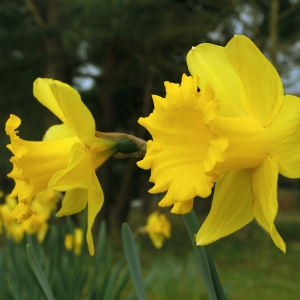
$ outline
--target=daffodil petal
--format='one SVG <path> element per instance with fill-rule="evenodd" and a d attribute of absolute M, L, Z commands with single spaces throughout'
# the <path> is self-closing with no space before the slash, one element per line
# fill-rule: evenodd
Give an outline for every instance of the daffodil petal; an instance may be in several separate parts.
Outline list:
<path fill-rule="evenodd" d="M 190 212 L 192 210 L 194 202 L 194 199 L 190 199 L 192 200 L 182 201 L 184 202 L 178 202 L 174 203 L 174 205 L 171 211 L 172 213 L 177 214 L 186 214 Z"/>
<path fill-rule="evenodd" d="M 67 125 L 65 124 L 61 124 L 59 125 L 55 125 L 50 127 L 46 132 L 43 138 L 43 141 L 50 141 L 64 139 L 72 137 L 76 136 L 75 135 L 74 131 Z"/>
<path fill-rule="evenodd" d="M 235 71 L 228 61 L 224 51 L 224 47 L 203 43 L 190 50 L 187 55 L 187 60 L 188 68 L 193 77 L 198 76 L 200 80 L 199 85 L 201 90 L 205 88 L 207 84 L 210 84 L 216 94 L 216 98 L 220 101 L 220 115 L 230 117 L 243 117 L 247 116 L 242 105 L 238 88 L 239 84 L 239 80 Z"/>
<path fill-rule="evenodd" d="M 83 210 L 88 203 L 88 220 L 87 235 L 86 235 L 89 251 L 91 255 L 94 255 L 94 246 L 92 234 L 91 230 L 94 223 L 95 218 L 103 205 L 104 199 L 104 195 L 101 187 L 98 182 L 97 190 L 75 189 L 67 192 L 65 196 L 62 204 L 62 208 L 60 210 L 57 214 L 58 217 L 77 213 Z"/>
<path fill-rule="evenodd" d="M 155 248 L 160 249 L 162 248 L 164 240 L 165 240 L 165 237 L 162 235 L 154 233 L 149 233 L 149 236 Z"/>
<path fill-rule="evenodd" d="M 69 164 L 67 168 L 54 174 L 54 175 L 49 182 L 48 188 L 53 189 L 59 191 L 66 191 L 70 190 L 74 188 L 91 189 L 96 189 L 99 183 L 95 173 L 95 169 L 91 161 L 91 157 L 90 153 L 86 151 L 85 147 L 79 142 L 73 145 L 70 151 Z"/>
<path fill-rule="evenodd" d="M 86 207 L 88 199 L 88 190 L 84 189 L 79 189 L 78 188 L 71 190 L 66 192 L 66 193 L 62 202 L 62 206 L 60 210 L 57 212 L 56 216 L 61 217 L 67 215 L 75 214 L 81 211 Z"/>
<path fill-rule="evenodd" d="M 228 171 L 216 184 L 214 196 L 210 212 L 196 236 L 196 241 L 198 245 L 205 245 L 213 242 L 238 230 L 253 220 L 254 216 L 252 210 L 252 206 L 253 196 L 251 190 L 251 169 L 243 169 L 239 170 Z"/>
<path fill-rule="evenodd" d="M 86 235 L 89 251 L 91 255 L 94 255 L 94 246 L 92 234 L 92 228 L 95 219 L 103 204 L 104 200 L 104 195 L 101 187 L 99 183 L 97 189 L 98 190 L 88 190 L 88 220 L 87 235 Z"/>
<path fill-rule="evenodd" d="M 229 141 L 229 145 L 223 154 L 226 159 L 221 160 L 214 165 L 215 169 L 224 172 L 228 170 L 250 168 L 255 168 L 260 165 L 268 153 L 266 147 L 266 130 L 255 119 L 249 118 L 240 118 L 218 117 L 211 122 L 212 125 L 218 133 Z"/>
<path fill-rule="evenodd" d="M 51 90 L 50 85 L 53 81 L 52 79 L 37 78 L 34 82 L 33 87 L 33 93 L 37 100 L 46 107 L 63 122 L 63 123 L 68 124 L 68 122 L 65 116 L 55 98 Z"/>
<path fill-rule="evenodd" d="M 40 102 L 48 108 L 73 130 L 78 138 L 85 144 L 89 146 L 91 145 L 95 134 L 95 122 L 91 113 L 81 100 L 80 96 L 77 91 L 70 86 L 57 80 L 45 79 L 38 78 L 34 84 L 34 95 Z"/>
<path fill-rule="evenodd" d="M 11 214 L 11 217 L 15 218 L 18 221 L 16 222 L 21 222 L 26 220 L 30 218 L 32 216 L 33 212 L 30 206 L 30 201 L 26 201 L 26 200 L 24 201 L 19 201 L 19 202 L 14 209 Z"/>
<path fill-rule="evenodd" d="M 21 125 L 21 119 L 15 115 L 11 114 L 10 113 L 10 117 L 7 121 L 5 127 L 6 134 L 10 136 L 11 137 L 17 137 L 15 130 L 17 128 Z"/>
<path fill-rule="evenodd" d="M 269 151 L 277 160 L 279 173 L 290 178 L 300 178 L 300 129 L 300 98 L 290 95 L 285 95 L 283 105 L 277 116 L 275 117 L 267 131 Z"/>
<path fill-rule="evenodd" d="M 281 80 L 276 70 L 250 39 L 241 35 L 239 35 L 232 38 L 226 46 L 224 50 L 229 62 L 236 72 L 241 81 L 240 82 L 241 99 L 245 109 L 249 115 L 251 117 L 258 120 L 263 126 L 267 126 L 277 114 L 283 103 L 283 88 Z M 235 88 L 239 89 L 238 83 Z"/>
<path fill-rule="evenodd" d="M 253 206 L 253 212 L 256 219 L 261 226 L 270 234 L 272 239 L 274 243 L 278 248 L 284 252 L 286 251 L 286 246 L 283 240 L 275 228 L 274 221 L 278 210 L 277 193 L 278 168 L 277 161 L 269 155 L 260 166 L 253 171 L 252 176 L 252 189 L 255 199 Z"/>

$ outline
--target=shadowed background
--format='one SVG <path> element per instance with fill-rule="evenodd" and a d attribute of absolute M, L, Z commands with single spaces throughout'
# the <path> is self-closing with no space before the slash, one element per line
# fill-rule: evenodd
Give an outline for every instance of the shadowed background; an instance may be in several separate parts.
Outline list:
<path fill-rule="evenodd" d="M 192 0 L 120 0 L 110 1 L 94 0 L 88 1 L 70 0 L 0 0 L 0 125 L 3 129 L 10 113 L 18 115 L 22 120 L 20 135 L 23 139 L 40 140 L 48 127 L 60 121 L 35 100 L 32 93 L 32 83 L 38 77 L 46 77 L 60 80 L 74 86 L 80 93 L 84 102 L 92 112 L 99 131 L 118 131 L 133 134 L 145 139 L 150 138 L 145 129 L 138 125 L 137 121 L 140 116 L 147 116 L 153 109 L 151 94 L 165 95 L 163 81 L 180 82 L 182 73 L 188 73 L 185 57 L 191 46 L 206 42 L 224 45 L 235 34 L 244 34 L 251 38 L 262 51 L 267 55 L 283 77 L 287 90 L 297 94 L 300 90 L 299 77 L 300 44 L 298 27 L 300 22 L 300 8 L 299 1 L 278 0 L 270 1 L 240 1 L 228 0 L 224 1 Z M 135 159 L 120 160 L 112 159 L 99 170 L 100 181 L 105 193 L 105 205 L 100 214 L 108 221 L 110 229 L 117 230 L 128 217 L 130 200 L 142 199 L 144 210 L 148 211 L 149 197 L 146 191 L 152 186 L 148 183 L 149 173 L 138 169 Z M 14 183 L 5 176 L 12 169 L 9 162 L 10 152 L 4 147 L 9 141 L 3 130 L 0 134 L 0 189 L 9 192 Z M 285 179 L 284 184 L 288 186 L 296 184 Z"/>

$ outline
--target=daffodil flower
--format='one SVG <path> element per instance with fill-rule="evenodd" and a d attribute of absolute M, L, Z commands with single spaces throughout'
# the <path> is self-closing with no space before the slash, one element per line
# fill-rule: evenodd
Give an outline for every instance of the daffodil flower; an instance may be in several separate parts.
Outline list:
<path fill-rule="evenodd" d="M 145 159 L 139 163 L 142 168 L 151 168 L 151 180 L 156 184 L 151 192 L 162 192 L 169 190 L 160 205 L 174 205 L 175 212 L 184 213 L 192 208 L 192 198 L 197 195 L 203 197 L 200 186 L 210 187 L 212 181 L 217 181 L 211 211 L 196 236 L 197 245 L 208 244 L 234 232 L 247 224 L 255 218 L 258 222 L 270 235 L 277 247 L 285 252 L 286 246 L 276 229 L 274 223 L 278 208 L 277 197 L 277 185 L 278 173 L 290 178 L 300 178 L 300 155 L 298 150 L 300 145 L 300 99 L 290 95 L 284 96 L 282 83 L 278 74 L 272 65 L 246 36 L 236 36 L 224 47 L 208 44 L 201 44 L 190 51 L 187 57 L 188 67 L 195 81 L 199 80 L 200 93 L 193 89 L 193 95 L 198 92 L 199 100 L 191 101 L 192 88 L 187 89 L 183 80 L 181 88 L 177 86 L 167 93 L 167 99 L 156 100 L 154 113 L 139 122 L 149 130 L 153 137 L 153 142 L 148 142 L 149 147 Z M 202 107 L 210 99 L 205 95 L 207 90 L 211 90 L 211 104 L 216 101 L 214 117 L 205 117 L 211 106 Z M 177 209 L 176 206 L 186 207 L 189 202 L 189 209 Z M 201 128 L 199 124 L 207 125 Z M 210 183 L 206 185 L 209 177 Z"/>
<path fill-rule="evenodd" d="M 151 240 L 154 246 L 158 249 L 162 248 L 164 240 L 171 237 L 171 225 L 169 221 L 165 215 L 156 211 L 154 211 L 149 215 L 147 219 L 147 223 L 145 227 L 145 231 L 148 233 Z"/>
<path fill-rule="evenodd" d="M 94 248 L 91 230 L 96 216 L 102 207 L 104 198 L 102 189 L 94 171 L 101 166 L 106 160 L 116 152 L 116 142 L 95 137 L 95 122 L 88 108 L 83 104 L 77 91 L 68 85 L 55 80 L 38 78 L 34 83 L 34 94 L 38 101 L 49 109 L 64 123 L 53 126 L 46 132 L 43 141 L 36 142 L 23 140 L 18 136 L 16 130 L 22 122 L 17 116 L 11 115 L 6 124 L 6 132 L 10 137 L 11 143 L 8 147 L 14 155 L 11 160 L 14 169 L 7 175 L 15 180 L 15 187 L 10 197 L 18 197 L 18 204 L 11 215 L 19 221 L 25 220 L 33 214 L 30 206 L 32 198 L 39 192 L 48 188 L 59 191 L 66 191 L 61 210 L 56 215 L 61 216 L 78 213 L 88 205 L 88 218 L 87 239 L 90 253 L 94 254 Z"/>
<path fill-rule="evenodd" d="M 65 248 L 69 251 L 73 249 L 74 249 L 74 252 L 78 257 L 81 253 L 82 244 L 83 236 L 83 230 L 80 228 L 75 228 L 73 234 L 69 233 L 68 232 L 65 236 L 64 242 Z"/>

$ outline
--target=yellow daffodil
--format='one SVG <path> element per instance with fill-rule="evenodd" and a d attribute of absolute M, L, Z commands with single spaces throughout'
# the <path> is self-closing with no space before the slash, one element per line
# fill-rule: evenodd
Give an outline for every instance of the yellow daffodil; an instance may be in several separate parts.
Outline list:
<path fill-rule="evenodd" d="M 5 229 L 6 236 L 13 238 L 15 242 L 19 242 L 22 240 L 25 233 L 38 236 L 37 237 L 38 242 L 42 243 L 46 235 L 48 228 L 48 221 L 54 208 L 52 204 L 58 201 L 59 193 L 51 190 L 47 190 L 39 193 L 34 197 L 31 204 L 33 212 L 32 216 L 28 219 L 22 222 L 18 223 L 10 216 L 17 205 L 17 198 L 11 198 L 7 195 L 5 198 L 5 203 L 0 206 L 1 219 L 3 223 L 2 225 Z"/>
<path fill-rule="evenodd" d="M 168 190 L 166 197 L 161 201 L 160 205 L 171 205 L 192 206 L 190 198 L 203 195 L 197 186 L 208 186 L 202 174 L 211 175 L 211 182 L 217 180 L 211 211 L 196 236 L 197 245 L 205 245 L 234 232 L 249 223 L 254 218 L 271 236 L 276 246 L 285 252 L 285 244 L 276 229 L 274 223 L 278 208 L 277 197 L 277 183 L 278 173 L 290 178 L 300 178 L 300 155 L 298 151 L 300 144 L 300 99 L 290 95 L 284 96 L 282 84 L 278 74 L 272 65 L 249 39 L 243 36 L 236 36 L 224 47 L 208 44 L 201 44 L 190 51 L 187 57 L 188 67 L 195 81 L 199 80 L 200 93 L 194 88 L 193 93 L 199 95 L 195 105 L 189 100 L 192 87 L 187 92 L 184 76 L 181 87 L 177 86 L 167 93 L 167 98 L 155 102 L 155 111 L 147 119 L 141 119 L 140 123 L 150 131 L 153 137 L 153 142 L 148 142 L 147 156 L 139 163 L 142 168 L 151 168 L 151 180 L 156 184 L 151 192 L 163 192 Z M 217 101 L 214 117 L 209 117 L 207 122 L 205 114 L 209 106 L 205 107 L 201 116 L 199 110 L 209 99 L 205 96 L 206 90 L 211 90 L 211 103 Z M 214 151 L 208 151 L 217 138 L 220 142 L 212 147 Z M 200 128 L 199 123 L 209 125 Z M 189 211 L 174 209 L 180 213 Z M 195 165 L 200 170 L 197 174 Z"/>
<path fill-rule="evenodd" d="M 18 243 L 22 241 L 24 235 L 24 231 L 22 227 L 18 224 L 15 221 L 10 215 L 17 203 L 17 201 L 15 198 L 11 198 L 7 195 L 5 198 L 5 203 L 1 204 L 0 206 L 0 210 L 1 218 L 0 216 L 1 226 L 1 233 L 3 233 L 3 228 L 5 234 L 8 238 L 12 238 L 16 243 Z"/>
<path fill-rule="evenodd" d="M 154 246 L 159 249 L 162 248 L 164 240 L 171 237 L 171 225 L 170 223 L 164 214 L 157 212 L 159 211 L 154 211 L 149 215 L 147 219 L 147 223 L 145 227 L 145 231 L 148 233 L 151 240 Z"/>
<path fill-rule="evenodd" d="M 47 189 L 37 194 L 34 198 L 34 202 L 38 203 L 42 210 L 47 211 L 50 213 L 53 211 L 55 211 L 57 208 L 57 203 L 63 198 L 62 193 L 54 191 L 54 190 Z"/>
<path fill-rule="evenodd" d="M 78 256 L 81 254 L 81 250 L 83 237 L 83 230 L 80 228 L 75 228 L 74 231 L 73 235 L 69 233 L 65 235 L 64 244 L 66 249 L 70 251 L 70 250 L 74 249 L 74 253 Z"/>
<path fill-rule="evenodd" d="M 52 126 L 45 135 L 43 141 L 37 142 L 23 140 L 18 137 L 16 130 L 22 122 L 17 116 L 11 115 L 6 124 L 6 132 L 10 137 L 11 143 L 8 147 L 14 155 L 11 159 L 13 170 L 8 176 L 15 180 L 15 187 L 10 197 L 18 197 L 18 204 L 12 214 L 19 222 L 28 218 L 32 215 L 30 204 L 33 197 L 39 192 L 48 188 L 59 191 L 66 191 L 61 210 L 56 214 L 60 216 L 74 214 L 83 210 L 88 204 L 88 220 L 87 239 L 90 253 L 94 254 L 94 248 L 91 230 L 95 218 L 102 206 L 104 197 L 103 192 L 95 172 L 108 158 L 116 152 L 116 143 L 112 141 L 95 137 L 95 122 L 88 108 L 83 104 L 77 91 L 68 85 L 55 80 L 38 78 L 34 83 L 34 96 L 61 120 L 64 124 Z"/>
<path fill-rule="evenodd" d="M 22 227 L 22 229 L 28 234 L 36 234 L 38 242 L 42 243 L 44 240 L 47 233 L 49 227 L 48 222 L 51 216 L 52 211 L 56 210 L 56 204 L 59 199 L 60 193 L 56 192 L 52 190 L 46 190 L 37 194 L 33 199 L 31 205 L 33 213 L 30 218 L 18 224 Z"/>

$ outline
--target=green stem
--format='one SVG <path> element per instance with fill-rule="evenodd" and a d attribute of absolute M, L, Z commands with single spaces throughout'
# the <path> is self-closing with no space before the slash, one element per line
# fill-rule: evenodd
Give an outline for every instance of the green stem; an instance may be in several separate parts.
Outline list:
<path fill-rule="evenodd" d="M 226 298 L 215 267 L 207 247 L 203 246 L 197 246 L 195 242 L 195 235 L 199 229 L 200 225 L 193 209 L 190 213 L 182 215 L 185 225 L 192 243 L 196 258 L 197 263 L 204 285 L 211 300 L 225 300 Z"/>

